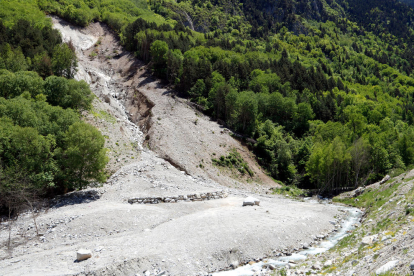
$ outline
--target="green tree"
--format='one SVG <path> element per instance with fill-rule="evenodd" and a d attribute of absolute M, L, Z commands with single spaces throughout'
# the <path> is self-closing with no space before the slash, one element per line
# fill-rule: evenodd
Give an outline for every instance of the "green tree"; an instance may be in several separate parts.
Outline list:
<path fill-rule="evenodd" d="M 183 61 L 184 57 L 179 49 L 175 49 L 173 50 L 169 50 L 166 57 L 167 61 L 167 77 L 170 83 L 177 84 L 180 82 L 180 78 L 182 73 L 182 69 Z"/>
<path fill-rule="evenodd" d="M 254 92 L 249 91 L 247 92 L 242 92 L 238 94 L 236 105 L 237 115 L 238 121 L 240 125 L 240 129 L 245 133 L 251 133 L 255 129 L 255 125 L 258 109 L 257 101 Z"/>
<path fill-rule="evenodd" d="M 77 70 L 77 60 L 75 52 L 68 44 L 64 43 L 56 46 L 53 51 L 52 64 L 52 70 L 55 75 L 60 76 L 67 78 L 73 78 Z"/>
<path fill-rule="evenodd" d="M 150 49 L 150 53 L 152 57 L 153 67 L 155 72 L 160 76 L 165 76 L 167 72 L 166 70 L 167 60 L 167 55 L 168 49 L 169 51 L 168 45 L 165 41 L 155 40 L 151 45 Z"/>
<path fill-rule="evenodd" d="M 65 179 L 65 186 L 70 188 L 83 189 L 91 181 L 105 182 L 106 178 L 106 175 L 104 170 L 108 160 L 104 146 L 105 141 L 103 136 L 97 129 L 90 125 L 82 122 L 78 122 L 69 127 L 69 128 L 65 135 L 65 148 L 59 151 L 61 165 L 63 166 L 63 176 Z"/>
<path fill-rule="evenodd" d="M 198 79 L 195 85 L 190 89 L 189 94 L 193 99 L 197 99 L 203 95 L 206 89 L 206 87 L 203 79 Z"/>
<path fill-rule="evenodd" d="M 313 119 L 315 116 L 310 104 L 306 103 L 299 103 L 297 106 L 297 110 L 295 116 L 294 114 L 295 127 L 295 131 L 298 135 L 299 137 L 301 136 L 309 130 L 309 121 Z"/>

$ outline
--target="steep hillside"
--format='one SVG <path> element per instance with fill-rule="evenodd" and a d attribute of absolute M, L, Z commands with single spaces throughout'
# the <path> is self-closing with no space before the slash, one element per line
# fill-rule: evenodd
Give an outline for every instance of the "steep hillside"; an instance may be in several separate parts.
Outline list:
<path fill-rule="evenodd" d="M 203 3 L 196 1 L 166 2 L 163 6 L 154 1 L 150 7 L 161 16 L 179 21 L 175 27 L 151 25 L 139 20 L 128 26 L 123 33 L 126 45 L 142 59 L 150 61 L 155 74 L 168 80 L 184 95 L 203 107 L 204 111 L 239 132 L 256 140 L 253 146 L 261 164 L 277 179 L 305 187 L 318 187 L 325 191 L 342 186 L 356 186 L 378 180 L 391 170 L 403 170 L 412 164 L 412 146 L 405 142 L 412 131 L 413 115 L 411 86 L 414 82 L 412 78 L 412 9 L 395 1 L 374 2 L 348 1 L 277 1 L 216 1 Z M 204 38 L 189 29 L 204 32 Z M 179 27 L 181 23 L 188 27 L 187 31 Z M 149 45 L 158 40 L 153 50 Z"/>
<path fill-rule="evenodd" d="M 375 182 L 394 169 L 402 171 L 414 164 L 414 149 L 412 143 L 414 116 L 412 71 L 414 62 L 412 39 L 413 9 L 397 1 L 264 1 L 152 1 L 148 2 L 124 0 L 118 3 L 103 1 L 61 2 L 46 0 L 39 2 L 38 7 L 46 12 L 56 14 L 80 25 L 86 25 L 95 20 L 103 21 L 118 33 L 123 45 L 151 68 L 155 76 L 169 83 L 179 95 L 192 101 L 199 110 L 239 134 L 253 149 L 258 161 L 272 177 L 287 184 L 330 191 L 342 187 L 358 186 Z"/>
<path fill-rule="evenodd" d="M 320 272 L 332 275 L 412 275 L 412 261 L 414 256 L 413 245 L 413 202 L 414 191 L 413 186 L 414 170 L 385 181 L 376 183 L 336 197 L 333 201 L 349 204 L 363 209 L 365 213 L 360 225 L 347 237 L 340 241 L 338 245 L 325 254 L 311 258 L 306 262 L 301 263 L 289 272 L 298 272 L 307 273 L 317 267 Z"/>

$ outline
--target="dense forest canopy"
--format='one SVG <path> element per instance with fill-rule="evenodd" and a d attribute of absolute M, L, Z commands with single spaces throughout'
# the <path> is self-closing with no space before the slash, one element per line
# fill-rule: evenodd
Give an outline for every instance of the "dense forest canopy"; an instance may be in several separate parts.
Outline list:
<path fill-rule="evenodd" d="M 275 179 L 305 187 L 316 187 L 327 190 L 342 186 L 351 187 L 366 184 L 379 179 L 391 171 L 402 171 L 413 164 L 413 91 L 413 10 L 397 1 L 270 1 L 266 0 L 256 1 L 194 1 L 149 1 L 150 8 L 168 20 L 177 20 L 176 26 L 148 23 L 140 19 L 128 25 L 121 33 L 125 45 L 139 57 L 151 63 L 155 74 L 170 81 L 184 95 L 204 107 L 205 112 L 223 121 L 230 127 L 257 141 L 252 145 L 260 162 Z"/>
<path fill-rule="evenodd" d="M 167 80 L 184 96 L 199 104 L 206 113 L 248 138 L 260 164 L 277 180 L 307 188 L 315 187 L 325 190 L 363 185 L 378 180 L 386 174 L 407 169 L 414 164 L 414 95 L 413 10 L 403 3 L 395 0 L 370 0 L 366 1 L 346 0 L 212 0 L 208 1 L 192 0 L 130 0 L 114 1 L 106 0 L 30 1 L 5 0 L 9 4 L 0 6 L 0 16 L 3 20 L 0 30 L 0 43 L 3 33 L 22 32 L 16 23 L 21 17 L 18 13 L 29 7 L 35 10 L 27 20 L 41 35 L 33 35 L 33 40 L 43 38 L 44 42 L 36 42 L 32 48 L 26 49 L 25 42 L 6 34 L 1 52 L 0 67 L 9 70 L 1 75 L 20 77 L 19 70 L 34 70 L 43 80 L 42 96 L 48 92 L 46 83 L 58 82 L 59 75 L 70 79 L 72 70 L 60 70 L 56 47 L 62 47 L 70 55 L 70 46 L 43 37 L 55 37 L 48 21 L 41 12 L 56 14 L 82 27 L 93 21 L 103 21 L 116 31 L 125 47 L 150 64 L 155 75 Z M 77 104 L 52 96 L 60 92 L 55 89 L 47 98 L 49 104 L 55 106 L 85 108 L 87 100 Z M 37 92 L 28 92 L 32 102 L 36 102 Z M 6 99 L 11 95 L 17 96 L 19 92 L 7 92 Z M 66 64 L 61 68 L 67 68 L 76 64 Z M 27 5 L 13 4 L 26 1 Z M 28 100 L 19 96 L 15 100 Z"/>
<path fill-rule="evenodd" d="M 103 137 L 97 129 L 81 121 L 81 111 L 88 110 L 92 107 L 93 96 L 87 83 L 73 79 L 76 72 L 77 62 L 73 45 L 63 43 L 59 32 L 53 29 L 50 21 L 33 1 L 3 1 L 0 10 L 0 212 L 6 211 L 15 212 L 18 207 L 40 197 L 83 188 L 92 181 L 104 181 L 106 177 L 105 170 L 107 160 Z"/>

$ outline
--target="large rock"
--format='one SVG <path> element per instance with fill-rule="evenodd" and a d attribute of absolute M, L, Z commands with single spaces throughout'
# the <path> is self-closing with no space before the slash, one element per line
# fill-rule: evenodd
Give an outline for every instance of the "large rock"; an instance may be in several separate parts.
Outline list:
<path fill-rule="evenodd" d="M 382 266 L 378 269 L 377 269 L 375 273 L 377 274 L 375 275 L 379 275 L 387 272 L 393 269 L 399 262 L 399 260 L 393 260 L 395 261 L 391 261 Z"/>
<path fill-rule="evenodd" d="M 322 268 L 320 262 L 316 262 L 316 263 L 312 265 L 312 269 L 317 270 L 321 270 Z"/>
<path fill-rule="evenodd" d="M 85 260 L 89 258 L 91 258 L 92 254 L 91 256 L 91 251 L 89 250 L 83 249 L 81 249 L 77 251 L 77 261 L 81 261 Z"/>
<path fill-rule="evenodd" d="M 378 237 L 378 235 L 373 235 L 371 236 L 367 236 L 363 238 L 362 239 L 361 244 L 364 245 L 370 245 L 374 243 L 376 241 Z"/>
<path fill-rule="evenodd" d="M 333 262 L 332 260 L 327 260 L 324 264 L 325 268 L 326 267 L 332 266 Z"/>
<path fill-rule="evenodd" d="M 354 189 L 353 196 L 354 197 L 356 197 L 364 193 L 365 189 L 366 188 L 360 187 L 358 188 L 355 190 Z"/>
<path fill-rule="evenodd" d="M 380 182 L 380 184 L 383 184 L 391 178 L 389 175 L 386 175 Z"/>
<path fill-rule="evenodd" d="M 243 206 L 250 206 L 259 205 L 260 203 L 261 202 L 257 199 L 252 197 L 249 197 L 245 198 L 243 202 Z"/>

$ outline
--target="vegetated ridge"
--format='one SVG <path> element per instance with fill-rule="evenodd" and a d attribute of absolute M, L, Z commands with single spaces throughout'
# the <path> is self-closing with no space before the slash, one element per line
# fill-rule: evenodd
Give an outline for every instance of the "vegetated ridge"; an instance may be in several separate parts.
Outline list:
<path fill-rule="evenodd" d="M 147 4 L 141 2 L 132 9 L 125 8 L 133 2 L 124 1 L 116 8 L 105 2 L 85 4 L 84 9 L 48 0 L 39 5 L 45 11 L 57 14 L 74 22 L 82 19 L 85 24 L 94 20 L 102 20 L 117 32 L 126 48 L 151 65 L 155 74 L 169 82 L 176 90 L 196 103 L 206 113 L 238 132 L 253 139 L 251 143 L 260 163 L 274 178 L 286 183 L 308 188 L 314 187 L 329 191 L 338 187 L 354 187 L 375 182 L 392 170 L 403 171 L 413 163 L 413 148 L 411 142 L 413 118 L 412 91 L 412 21 L 413 9 L 397 1 L 283 1 L 275 3 L 268 1 L 151 1 Z"/>

